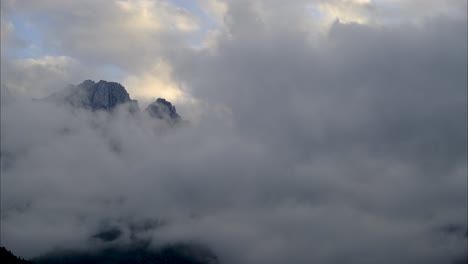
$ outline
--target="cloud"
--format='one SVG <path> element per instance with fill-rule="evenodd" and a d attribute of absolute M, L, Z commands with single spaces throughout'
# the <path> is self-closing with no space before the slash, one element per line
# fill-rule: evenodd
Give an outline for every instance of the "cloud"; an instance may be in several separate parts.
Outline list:
<path fill-rule="evenodd" d="M 60 78 L 69 83 L 77 83 L 86 78 L 104 79 L 105 78 L 123 82 L 130 82 L 130 90 L 134 91 L 137 98 L 147 101 L 161 95 L 161 92 L 153 92 L 131 85 L 136 84 L 148 87 L 147 81 L 152 81 L 160 83 L 159 87 L 175 86 L 168 81 L 167 73 L 160 73 L 154 74 L 154 68 L 169 67 L 161 66 L 167 54 L 178 52 L 178 49 L 185 49 L 195 35 L 200 29 L 198 18 L 185 9 L 174 5 L 167 1 L 85 1 L 78 3 L 74 1 L 64 1 L 60 2 L 45 0 L 26 5 L 20 2 L 10 1 L 3 3 L 6 7 L 5 17 L 9 17 L 13 14 L 23 17 L 23 23 L 31 24 L 31 29 L 35 30 L 40 39 L 37 43 L 29 43 L 36 45 L 39 50 L 53 51 L 54 55 L 46 55 L 33 58 L 20 59 L 12 58 L 11 63 L 5 62 L 5 76 L 13 75 L 4 82 L 10 86 L 23 86 L 19 83 L 24 76 L 16 77 L 15 72 L 37 75 L 40 68 L 52 74 L 57 74 L 57 67 L 60 63 L 62 75 L 49 78 L 54 79 Z M 47 88 L 36 88 L 38 94 L 46 97 L 48 91 L 56 89 L 64 85 L 52 84 Z M 2 27 L 8 26 L 8 30 L 1 30 L 9 35 L 13 25 L 10 21 L 2 22 Z M 62 78 L 65 71 L 72 71 L 73 78 Z M 221 4 L 212 4 L 213 8 L 220 9 Z M 175 89 L 171 88 L 172 93 L 178 93 Z M 169 96 L 167 91 L 162 94 Z M 32 62 L 37 62 L 33 67 Z"/>
<path fill-rule="evenodd" d="M 151 65 L 155 57 L 161 56 L 164 49 L 170 48 L 168 44 L 175 45 L 184 39 L 199 27 L 195 17 L 183 9 L 177 7 L 166 1 L 151 1 L 147 0 L 131 1 L 82 1 L 78 3 L 74 1 L 55 1 L 45 0 L 27 4 L 14 1 L 14 12 L 25 16 L 26 20 L 41 17 L 47 18 L 34 20 L 38 29 L 44 40 L 43 45 L 74 57 L 78 57 L 88 63 L 114 64 L 128 71 L 136 71 L 147 65 Z"/>
<path fill-rule="evenodd" d="M 372 1 L 362 0 L 352 1 L 348 1 L 322 1 L 317 7 L 319 11 L 325 16 L 324 20 L 326 21 L 325 23 L 338 19 L 344 23 L 358 23 L 362 24 L 369 23 L 369 14 L 372 8 Z"/>
<path fill-rule="evenodd" d="M 89 240 L 103 224 L 161 219 L 167 224 L 148 234 L 154 246 L 176 241 L 197 241 L 210 247 L 224 263 L 430 263 L 448 262 L 466 252 L 466 237 L 459 233 L 445 232 L 447 226 L 458 226 L 466 232 L 466 157 L 466 120 L 467 46 L 466 16 L 425 16 L 421 10 L 405 9 L 420 20 L 419 25 L 401 18 L 398 23 L 379 23 L 373 17 L 378 13 L 382 22 L 387 19 L 375 0 L 376 9 L 366 9 L 367 23 L 333 22 L 324 31 L 306 12 L 307 0 L 287 4 L 283 1 L 227 1 L 212 9 L 221 17 L 212 46 L 195 49 L 185 38 L 194 32 L 176 26 L 180 15 L 191 21 L 192 16 L 165 2 L 90 2 L 45 1 L 38 15 L 31 6 L 16 6 L 31 19 L 45 14 L 62 23 L 44 28 L 66 55 L 8 61 L 11 75 L 2 74 L 2 83 L 22 83 L 23 91 L 49 92 L 43 82 L 69 81 L 75 83 L 84 74 L 104 75 L 103 65 L 109 63 L 123 70 L 120 77 L 133 97 L 172 96 L 180 113 L 189 123 L 174 130 L 144 116 L 133 117 L 124 112 L 109 114 L 71 110 L 24 98 L 24 93 L 1 109 L 2 199 L 2 243 L 22 256 L 34 256 L 64 245 L 71 247 L 90 247 Z M 155 15 L 165 11 L 175 29 L 162 33 L 166 19 Z M 452 10 L 460 2 L 446 2 L 446 8 Z M 353 7 L 368 4 L 354 1 Z M 129 243 L 125 235 L 120 243 Z M 122 25 L 138 27 L 131 30 Z"/>
<path fill-rule="evenodd" d="M 10 51 L 15 49 L 16 47 L 20 47 L 24 45 L 24 42 L 19 39 L 16 35 L 15 32 L 15 28 L 13 24 L 9 21 L 3 18 L 3 15 L 0 22 L 1 28 L 1 35 L 2 43 L 1 52 L 1 56 L 7 56 L 6 51 Z"/>
<path fill-rule="evenodd" d="M 180 85 L 173 80 L 170 66 L 166 63 L 160 62 L 154 65 L 149 71 L 144 73 L 141 75 L 131 75 L 126 77 L 123 83 L 128 90 L 128 92 L 137 98 L 142 98 L 153 101 L 158 97 L 164 98 L 170 101 L 175 102 L 181 101 L 187 96 Z"/>
<path fill-rule="evenodd" d="M 61 89 L 71 82 L 75 82 L 89 73 L 85 71 L 79 62 L 68 56 L 46 56 L 39 58 L 15 59 L 14 60 L 4 61 L 2 69 L 2 76 L 6 76 L 2 81 L 3 84 L 15 93 L 24 96 L 28 96 L 32 98 L 40 98 L 46 95 Z M 34 87 L 30 83 L 35 83 Z M 47 78 L 42 77 L 47 75 Z"/>

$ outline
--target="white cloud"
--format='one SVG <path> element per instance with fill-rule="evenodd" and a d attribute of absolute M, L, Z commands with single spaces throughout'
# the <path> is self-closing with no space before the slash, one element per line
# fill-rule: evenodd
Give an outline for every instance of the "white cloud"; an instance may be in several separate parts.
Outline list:
<path fill-rule="evenodd" d="M 40 58 L 35 58 L 17 59 L 9 61 L 2 61 L 2 84 L 4 85 L 15 94 L 32 98 L 41 98 L 61 89 L 67 85 L 75 82 L 81 78 L 91 74 L 91 72 L 85 69 L 79 62 L 68 56 L 45 56 Z M 35 86 L 30 86 L 32 82 Z"/>
<path fill-rule="evenodd" d="M 371 1 L 359 0 L 342 0 L 340 1 L 323 1 L 319 3 L 317 9 L 321 12 L 324 17 L 324 23 L 328 25 L 337 19 L 344 23 L 357 23 L 364 24 L 369 23 L 369 13 L 371 6 Z"/>
<path fill-rule="evenodd" d="M 166 63 L 161 61 L 153 66 L 146 72 L 145 72 L 140 75 L 128 75 L 123 81 L 124 86 L 126 87 L 130 94 L 139 100 L 145 101 L 154 100 L 159 97 L 164 98 L 172 102 L 178 103 L 182 102 L 188 95 L 172 77 L 172 68 Z"/>
<path fill-rule="evenodd" d="M 124 19 L 124 23 L 130 31 L 131 30 L 142 31 L 148 33 L 155 31 L 171 31 L 175 30 L 184 32 L 186 31 L 190 32 L 199 29 L 198 21 L 188 12 L 180 8 L 175 7 L 169 4 L 169 2 L 155 1 L 146 0 L 130 1 L 121 0 L 117 2 L 117 6 L 122 10 L 127 19 Z"/>
<path fill-rule="evenodd" d="M 61 55 L 21 59 L 2 58 L 2 96 L 4 83 L 24 97 L 45 95 L 66 82 L 77 83 L 84 79 L 109 79 L 109 71 L 116 71 L 132 97 L 139 99 L 164 97 L 174 102 L 189 123 L 174 130 L 144 116 L 132 118 L 122 111 L 111 115 L 68 110 L 19 97 L 17 101 L 1 105 L 2 197 L 2 243 L 22 255 L 36 255 L 61 245 L 83 245 L 88 237 L 96 232 L 102 222 L 129 219 L 161 218 L 169 222 L 152 237 L 155 244 L 178 240 L 203 241 L 227 264 L 324 263 L 446 263 L 466 250 L 466 237 L 439 231 L 446 225 L 457 225 L 466 231 L 466 88 L 466 17 L 436 10 L 452 10 L 465 5 L 460 1 L 431 1 L 432 7 L 418 7 L 412 1 L 326 1 L 330 9 L 310 14 L 309 5 L 324 6 L 325 1 L 204 1 L 202 7 L 217 18 L 212 45 L 197 49 L 192 48 L 191 37 L 202 27 L 196 14 L 166 1 L 44 1 L 12 2 L 9 11 L 35 23 L 45 37 L 44 46 Z M 334 23 L 334 15 L 349 23 Z M 414 26 L 413 17 L 421 22 Z"/>

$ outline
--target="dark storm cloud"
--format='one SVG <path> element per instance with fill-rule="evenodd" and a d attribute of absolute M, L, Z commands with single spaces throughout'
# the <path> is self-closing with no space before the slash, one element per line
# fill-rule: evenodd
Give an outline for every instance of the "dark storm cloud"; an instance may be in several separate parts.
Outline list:
<path fill-rule="evenodd" d="M 303 29 L 302 2 L 290 4 L 283 13 L 280 0 L 257 6 L 248 1 L 233 1 L 228 3 L 225 25 L 217 37 L 215 50 L 186 48 L 161 54 L 173 69 L 174 78 L 185 85 L 198 104 L 177 105 L 183 117 L 197 111 L 199 117 L 174 130 L 144 116 L 135 118 L 122 111 L 109 115 L 75 111 L 21 98 L 2 105 L 2 243 L 22 255 L 29 256 L 40 254 L 59 246 L 87 247 L 88 240 L 105 223 L 122 227 L 119 243 L 129 243 L 129 233 L 121 222 L 160 219 L 166 223 L 148 235 L 154 245 L 177 241 L 197 241 L 210 247 L 224 263 L 435 263 L 448 262 L 466 251 L 466 238 L 457 233 L 442 231 L 453 225 L 466 231 L 467 170 L 466 131 L 467 36 L 466 18 L 428 17 L 421 24 L 369 25 L 334 23 L 327 32 L 308 35 Z"/>

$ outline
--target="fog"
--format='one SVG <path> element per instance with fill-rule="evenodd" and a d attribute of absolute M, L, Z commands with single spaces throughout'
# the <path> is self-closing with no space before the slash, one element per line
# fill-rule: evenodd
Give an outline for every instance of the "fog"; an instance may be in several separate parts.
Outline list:
<path fill-rule="evenodd" d="M 347 23 L 337 20 L 324 29 L 318 21 L 304 22 L 304 1 L 295 1 L 289 5 L 276 1 L 229 1 L 208 48 L 193 48 L 192 32 L 163 32 L 154 39 L 145 31 L 140 46 L 128 49 L 132 44 L 123 38 L 111 48 L 89 47 L 79 35 L 81 25 L 74 23 L 73 18 L 59 25 L 47 24 L 42 33 L 59 39 L 58 50 L 77 61 L 71 67 L 61 62 L 51 69 L 50 64 L 28 64 L 5 53 L 16 40 L 4 40 L 3 19 L 17 13 L 30 17 L 48 14 L 59 17 L 73 8 L 109 4 L 104 1 L 63 2 L 43 1 L 40 11 L 6 1 L 2 13 L 1 176 L 1 243 L 22 257 L 32 257 L 61 248 L 91 248 L 95 246 L 89 239 L 105 226 L 119 226 L 124 233 L 117 243 L 131 243 L 130 232 L 126 224 L 156 219 L 165 223 L 158 228 L 139 235 L 150 240 L 153 247 L 176 241 L 194 241 L 208 246 L 224 264 L 294 263 L 448 263 L 466 254 L 467 206 L 467 38 L 466 13 L 435 14 L 401 4 L 418 22 L 403 19 L 398 23 Z M 185 122 L 175 127 L 142 114 L 132 115 L 122 109 L 112 112 L 91 112 L 38 100 L 70 83 L 80 83 L 84 78 L 107 79 L 117 74 L 101 68 L 104 63 L 115 64 L 132 76 L 140 76 L 152 71 L 151 58 L 171 66 L 170 77 L 160 82 L 176 84 L 178 97 L 173 101 Z M 112 7 L 101 16 L 90 15 L 98 26 L 88 36 L 94 41 L 114 35 L 107 30 L 118 13 Z M 383 7 L 363 8 L 354 10 L 371 21 L 380 17 L 390 19 Z M 462 1 L 447 1 L 446 10 L 463 5 Z M 167 4 L 155 9 L 180 15 Z M 126 87 L 133 99 L 139 87 Z M 118 73 L 116 79 L 125 85 L 127 79 Z M 169 14 L 161 23 L 173 23 Z M 138 98 L 141 104 L 153 98 Z"/>

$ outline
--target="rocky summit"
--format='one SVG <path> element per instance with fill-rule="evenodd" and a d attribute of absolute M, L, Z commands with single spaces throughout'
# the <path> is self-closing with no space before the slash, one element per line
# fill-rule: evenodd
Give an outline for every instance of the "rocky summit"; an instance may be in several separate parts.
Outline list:
<path fill-rule="evenodd" d="M 95 111 L 99 110 L 110 111 L 123 104 L 128 104 L 132 111 L 137 111 L 138 105 L 136 100 L 131 100 L 128 93 L 122 85 L 116 82 L 109 82 L 101 80 L 97 83 L 91 80 L 87 80 L 76 86 L 71 85 L 65 89 L 48 97 L 47 99 L 70 104 L 70 105 Z"/>
<path fill-rule="evenodd" d="M 135 113 L 141 112 L 140 111 L 137 100 L 132 100 L 124 87 L 120 84 L 116 82 L 109 82 L 102 80 L 98 82 L 95 82 L 91 80 L 87 80 L 77 85 L 71 85 L 59 92 L 53 94 L 44 99 L 58 103 L 64 103 L 79 108 L 87 109 L 93 111 L 112 111 L 117 107 L 123 105 L 127 106 L 130 112 Z M 162 98 L 159 98 L 149 105 L 144 112 L 154 118 L 161 119 L 174 123 L 181 119 L 180 115 L 176 112 L 176 108 L 168 101 Z"/>
<path fill-rule="evenodd" d="M 174 106 L 168 101 L 164 99 L 160 98 L 158 98 L 155 102 L 151 103 L 145 110 L 151 117 L 168 120 L 178 121 L 181 117 L 177 114 L 175 106 Z"/>

